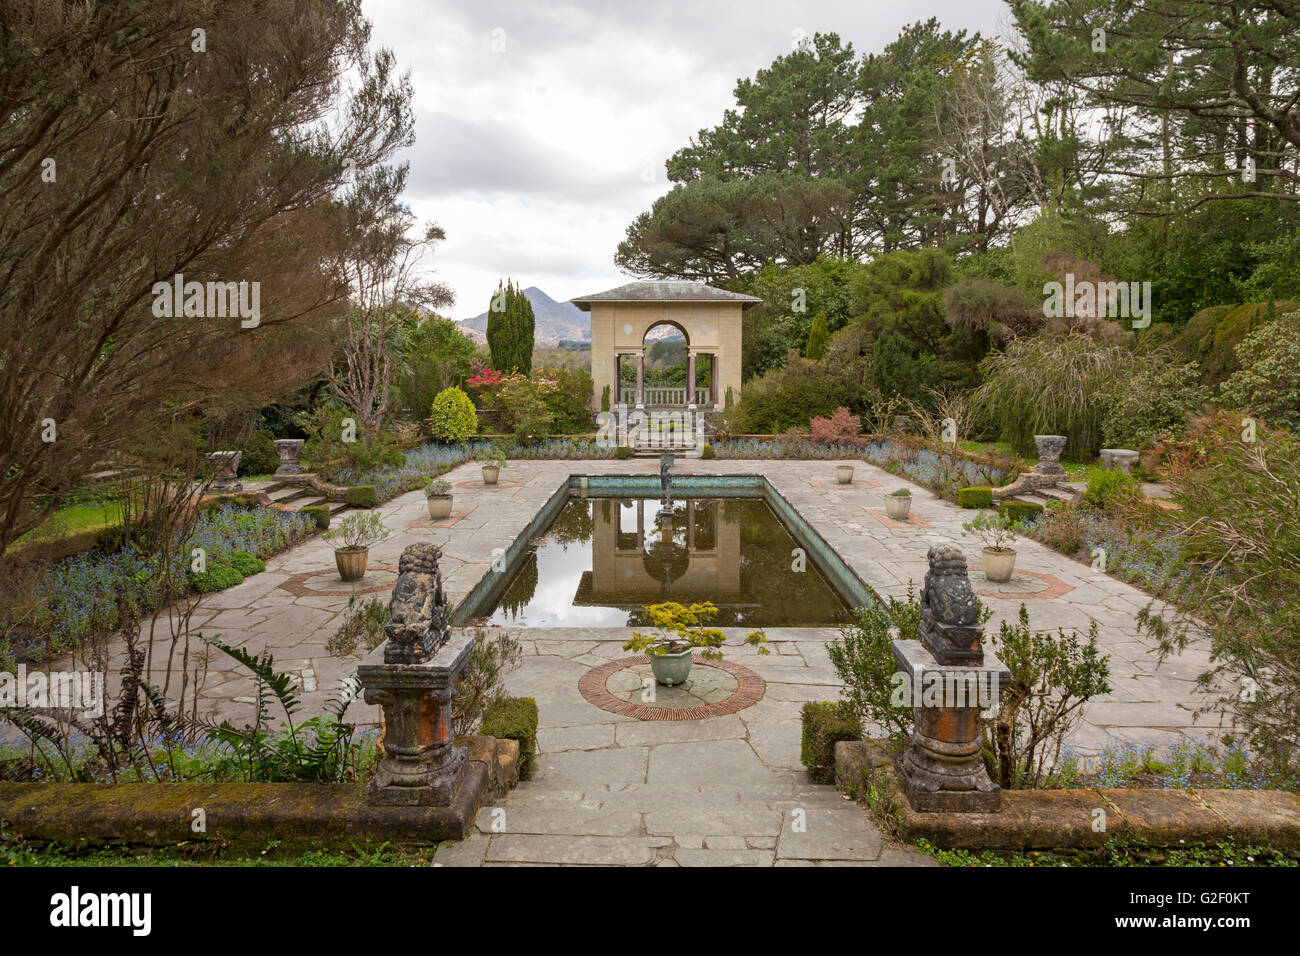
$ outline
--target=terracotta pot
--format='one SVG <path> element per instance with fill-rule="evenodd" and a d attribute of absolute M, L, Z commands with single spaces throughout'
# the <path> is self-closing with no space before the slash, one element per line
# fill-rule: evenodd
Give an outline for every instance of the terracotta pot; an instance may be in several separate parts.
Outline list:
<path fill-rule="evenodd" d="M 346 582 L 357 581 L 364 577 L 368 563 L 368 548 L 340 548 L 335 550 L 336 563 L 341 579 Z"/>
<path fill-rule="evenodd" d="M 482 466 L 482 476 L 483 480 L 486 485 L 493 485 L 497 484 L 500 470 L 499 466 Z"/>
<path fill-rule="evenodd" d="M 837 482 L 844 485 L 851 484 L 853 479 L 854 466 L 850 465 L 838 465 L 835 470 Z"/>
<path fill-rule="evenodd" d="M 911 496 L 902 496 L 888 495 L 885 497 L 886 507 L 886 511 L 889 518 L 896 521 L 903 521 L 907 520 L 910 508 L 911 500 Z"/>
<path fill-rule="evenodd" d="M 984 548 L 982 552 L 982 565 L 986 577 L 990 582 L 1003 583 L 1010 581 L 1013 575 L 1016 557 L 1015 549 L 1004 549 Z"/>
<path fill-rule="evenodd" d="M 653 673 L 657 683 L 667 686 L 672 686 L 684 683 L 688 676 L 692 665 L 692 651 L 688 649 L 677 653 L 656 654 L 648 655 Z"/>
<path fill-rule="evenodd" d="M 450 516 L 452 509 L 452 495 L 442 496 L 426 497 L 429 513 L 431 519 L 444 519 Z"/>

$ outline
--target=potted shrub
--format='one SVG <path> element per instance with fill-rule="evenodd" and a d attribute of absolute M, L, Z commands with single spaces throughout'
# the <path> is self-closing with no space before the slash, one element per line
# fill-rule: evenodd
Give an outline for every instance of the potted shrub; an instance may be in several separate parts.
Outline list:
<path fill-rule="evenodd" d="M 911 491 L 907 488 L 899 488 L 886 496 L 886 511 L 889 518 L 896 521 L 904 521 L 908 519 L 911 499 Z"/>
<path fill-rule="evenodd" d="M 649 659 L 656 682 L 667 687 L 684 683 L 690 673 L 693 649 L 702 647 L 701 657 L 719 661 L 723 656 L 721 648 L 726 636 L 717 628 L 705 626 L 717 616 L 717 607 L 710 602 L 695 603 L 690 605 L 668 602 L 643 607 L 646 617 L 657 629 L 657 635 L 647 635 L 636 632 L 624 646 L 624 650 L 645 652 Z M 757 647 L 760 654 L 768 654 L 766 634 L 760 630 L 749 633 L 744 643 Z"/>
<path fill-rule="evenodd" d="M 451 515 L 453 497 L 450 483 L 444 480 L 436 479 L 428 482 L 424 488 L 430 519 L 445 519 Z"/>
<path fill-rule="evenodd" d="M 323 534 L 323 538 L 341 542 L 335 547 L 336 563 L 341 578 L 345 581 L 355 581 L 363 578 L 367 568 L 369 547 L 387 537 L 391 530 L 383 524 L 378 511 L 348 513 L 339 523 L 338 527 Z"/>
<path fill-rule="evenodd" d="M 998 512 L 981 512 L 972 520 L 963 524 L 963 534 L 972 533 L 980 537 L 984 544 L 982 555 L 982 566 L 986 577 L 990 582 L 1003 583 L 1011 580 L 1014 571 L 1016 552 L 1010 545 L 1016 540 L 1017 534 L 1023 527 L 1023 523 Z"/>
<path fill-rule="evenodd" d="M 480 452 L 477 459 L 482 464 L 482 478 L 485 485 L 496 485 L 499 478 L 500 469 L 505 466 L 505 456 L 495 447 L 491 447 Z"/>
<path fill-rule="evenodd" d="M 843 485 L 851 484 L 853 480 L 854 465 L 837 465 L 835 471 L 837 482 Z"/>

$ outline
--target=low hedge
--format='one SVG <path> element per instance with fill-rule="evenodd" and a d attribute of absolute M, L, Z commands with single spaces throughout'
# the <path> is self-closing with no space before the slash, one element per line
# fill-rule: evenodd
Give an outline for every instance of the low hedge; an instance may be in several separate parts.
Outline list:
<path fill-rule="evenodd" d="M 375 485 L 357 485 L 348 487 L 344 499 L 346 504 L 352 507 L 367 509 L 372 509 L 378 506 L 379 501 Z"/>
<path fill-rule="evenodd" d="M 538 708 L 535 700 L 529 697 L 517 698 L 510 697 L 501 700 L 487 709 L 482 719 L 480 733 L 501 739 L 513 739 L 520 743 L 519 765 L 520 780 L 531 779 L 535 771 L 536 742 L 538 723 Z"/>
<path fill-rule="evenodd" d="M 992 487 L 968 487 L 957 489 L 957 504 L 963 508 L 972 509 L 988 508 L 992 506 Z"/>
<path fill-rule="evenodd" d="M 1045 511 L 1043 505 L 1032 502 L 1005 500 L 1000 503 L 999 510 L 1001 514 L 1014 521 L 1025 521 L 1039 519 Z"/>
<path fill-rule="evenodd" d="M 853 741 L 862 739 L 864 731 L 861 720 L 851 714 L 844 702 L 823 701 L 805 703 L 801 710 L 802 731 L 801 760 L 817 783 L 833 783 L 835 772 L 835 743 L 846 740 Z"/>
<path fill-rule="evenodd" d="M 330 523 L 330 508 L 326 505 L 311 505 L 300 508 L 300 512 L 310 517 L 316 522 L 316 526 L 318 530 L 328 530 Z"/>

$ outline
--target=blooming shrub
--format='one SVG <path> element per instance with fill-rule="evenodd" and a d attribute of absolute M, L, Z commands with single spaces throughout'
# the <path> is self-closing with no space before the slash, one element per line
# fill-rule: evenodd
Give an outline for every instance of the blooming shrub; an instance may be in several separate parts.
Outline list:
<path fill-rule="evenodd" d="M 822 444 L 855 444 L 862 430 L 860 417 L 850 413 L 848 409 L 841 406 L 828 418 L 815 416 L 810 419 L 811 442 Z"/>

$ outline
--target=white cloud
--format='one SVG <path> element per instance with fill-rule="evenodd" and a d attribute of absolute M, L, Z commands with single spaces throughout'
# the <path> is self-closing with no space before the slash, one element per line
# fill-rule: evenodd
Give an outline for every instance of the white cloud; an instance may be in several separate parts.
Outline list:
<path fill-rule="evenodd" d="M 407 198 L 418 218 L 438 220 L 449 235 L 430 262 L 458 296 L 452 315 L 466 317 L 481 312 L 501 276 L 540 287 L 559 300 L 626 282 L 613 265 L 613 254 L 630 221 L 668 189 L 662 163 L 700 129 L 715 125 L 730 105 L 736 80 L 753 74 L 790 49 L 794 30 L 836 32 L 858 52 L 879 50 L 908 23 L 937 16 L 945 28 L 997 32 L 1003 19 L 1001 0 L 920 0 L 892 5 L 723 0 L 602 2 L 365 0 L 363 11 L 374 22 L 373 42 L 390 47 L 413 76 L 417 143 L 400 157 L 412 164 Z"/>

